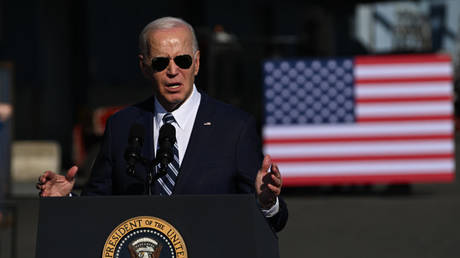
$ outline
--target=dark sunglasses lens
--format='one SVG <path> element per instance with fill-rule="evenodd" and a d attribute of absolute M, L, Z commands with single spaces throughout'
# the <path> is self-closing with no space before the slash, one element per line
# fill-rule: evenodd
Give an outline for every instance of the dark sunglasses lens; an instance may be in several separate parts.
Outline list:
<path fill-rule="evenodd" d="M 174 58 L 174 63 L 175 61 L 176 65 L 183 69 L 187 69 L 191 67 L 192 61 L 192 57 L 189 55 L 181 55 Z"/>
<path fill-rule="evenodd" d="M 156 71 L 161 71 L 165 69 L 168 66 L 169 62 L 169 58 L 163 57 L 157 57 L 152 60 L 152 68 Z"/>

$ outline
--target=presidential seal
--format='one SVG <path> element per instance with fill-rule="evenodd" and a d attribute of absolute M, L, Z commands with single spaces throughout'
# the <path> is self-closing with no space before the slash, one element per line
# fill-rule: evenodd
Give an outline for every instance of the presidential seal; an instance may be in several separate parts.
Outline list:
<path fill-rule="evenodd" d="M 187 251 L 184 240 L 178 231 L 169 223 L 159 218 L 146 216 L 142 216 L 129 219 L 123 222 L 114 229 L 106 240 L 102 253 L 102 258 L 188 258 Z"/>

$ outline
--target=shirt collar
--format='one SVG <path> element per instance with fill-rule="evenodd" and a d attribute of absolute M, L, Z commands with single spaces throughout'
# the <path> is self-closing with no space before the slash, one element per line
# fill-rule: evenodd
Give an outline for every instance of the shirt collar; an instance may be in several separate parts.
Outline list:
<path fill-rule="evenodd" d="M 193 84 L 193 88 L 190 97 L 186 99 L 182 105 L 177 109 L 171 112 L 174 117 L 177 124 L 179 128 L 183 128 L 188 123 L 190 116 L 189 114 L 195 105 L 199 105 L 201 94 L 197 90 L 195 84 Z M 158 100 L 155 95 L 155 121 L 157 126 L 161 125 L 163 117 L 167 112 L 164 107 L 160 104 Z"/>

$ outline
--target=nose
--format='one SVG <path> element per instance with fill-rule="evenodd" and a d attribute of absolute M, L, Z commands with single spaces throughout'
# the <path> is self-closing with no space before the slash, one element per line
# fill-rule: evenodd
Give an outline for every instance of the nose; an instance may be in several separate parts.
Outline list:
<path fill-rule="evenodd" d="M 170 61 L 167 68 L 166 67 L 167 74 L 169 77 L 173 77 L 177 75 L 179 70 L 179 68 L 174 61 L 175 60 L 170 60 Z"/>

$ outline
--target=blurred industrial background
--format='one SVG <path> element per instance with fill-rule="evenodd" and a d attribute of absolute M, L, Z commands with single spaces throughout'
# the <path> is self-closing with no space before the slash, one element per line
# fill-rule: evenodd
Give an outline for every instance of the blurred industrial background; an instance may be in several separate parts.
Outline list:
<path fill-rule="evenodd" d="M 454 0 L 422 1 L 309 1 L 293 0 L 215 1 L 205 0 L 137 1 L 41 0 L 0 0 L 0 103 L 11 105 L 12 112 L 0 118 L 0 257 L 26 258 L 34 256 L 38 214 L 38 202 L 35 181 L 44 169 L 63 171 L 75 164 L 80 165 L 77 186 L 84 184 L 96 152 L 106 117 L 120 108 L 147 98 L 153 92 L 138 70 L 138 34 L 147 23 L 160 16 L 181 16 L 195 27 L 201 50 L 201 67 L 195 85 L 210 95 L 246 110 L 257 118 L 259 128 L 263 127 L 263 60 L 273 58 L 316 57 L 340 57 L 373 54 L 443 53 L 451 56 L 454 75 L 454 105 L 456 109 L 458 66 L 460 59 L 460 2 Z M 286 229 L 280 234 L 281 257 L 458 257 L 460 253 L 460 185 L 456 181 L 443 184 L 436 183 L 392 185 L 332 185 L 285 188 L 283 193 L 290 209 L 290 220 Z"/>

